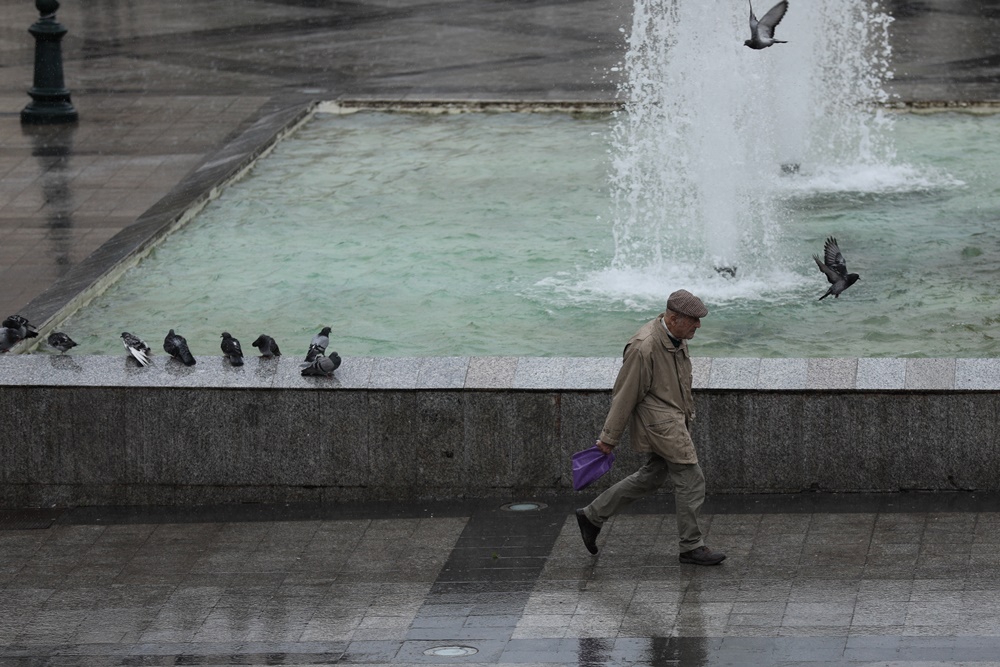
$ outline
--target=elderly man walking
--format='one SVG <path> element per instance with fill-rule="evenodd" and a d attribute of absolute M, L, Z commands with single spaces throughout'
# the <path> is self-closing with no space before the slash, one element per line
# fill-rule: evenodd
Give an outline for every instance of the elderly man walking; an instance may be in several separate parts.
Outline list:
<path fill-rule="evenodd" d="M 628 342 L 623 352 L 623 364 L 613 387 L 611 407 L 596 446 L 606 454 L 617 446 L 627 426 L 635 451 L 648 454 L 648 460 L 639 470 L 603 492 L 587 507 L 575 511 L 585 546 L 593 555 L 598 552 L 596 539 L 604 522 L 637 499 L 653 493 L 669 479 L 673 481 L 680 548 L 679 562 L 700 565 L 717 565 L 726 558 L 725 554 L 713 551 L 706 546 L 700 522 L 700 510 L 705 498 L 705 481 L 689 431 L 695 412 L 692 393 L 692 366 L 686 341 L 693 338 L 708 310 L 700 299 L 686 290 L 677 290 L 669 296 L 665 313 L 644 325 Z"/>

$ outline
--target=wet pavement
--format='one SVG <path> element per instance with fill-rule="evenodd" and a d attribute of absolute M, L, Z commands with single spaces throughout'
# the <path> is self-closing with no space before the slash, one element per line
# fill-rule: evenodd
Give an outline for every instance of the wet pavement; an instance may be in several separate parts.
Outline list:
<path fill-rule="evenodd" d="M 0 665 L 207 665 L 216 664 L 515 665 L 1000 665 L 1000 496 L 968 494 L 710 496 L 706 506 L 710 545 L 729 554 L 719 567 L 679 565 L 670 497 L 649 498 L 607 524 L 599 538 L 600 553 L 593 557 L 584 549 L 572 510 L 584 500 L 518 498 L 540 508 L 511 512 L 508 499 L 405 504 L 230 506 L 179 509 L 91 508 L 0 513 Z M 427 651 L 472 649 L 469 656 L 433 657 Z"/>
<path fill-rule="evenodd" d="M 0 512 L 0 665 L 348 664 L 813 665 L 1000 665 L 1000 503 L 990 496 L 940 495 L 710 497 L 710 544 L 730 554 L 717 569 L 678 565 L 669 497 L 648 500 L 606 525 L 596 559 L 584 551 L 571 511 L 585 500 L 546 499 L 547 508 L 518 514 L 499 509 L 504 500 L 400 506 L 368 505 L 157 509 L 80 509 Z M 34 45 L 26 30 L 38 16 L 31 1 L 0 0 L 0 313 L 27 313 L 42 293 L 68 279 L 70 295 L 100 274 L 78 269 L 93 252 L 134 223 L 150 206 L 175 196 L 184 178 L 276 105 L 307 99 L 612 101 L 616 84 L 609 68 L 618 62 L 630 3 L 619 0 L 416 0 L 231 2 L 226 0 L 104 0 L 64 3 L 57 16 L 70 31 L 63 44 L 66 81 L 81 119 L 76 126 L 37 129 L 20 125 L 19 113 L 29 101 Z M 1000 6 L 995 2 L 887 2 L 892 15 L 897 99 L 916 102 L 1000 101 Z M 477 650 L 467 657 L 428 657 L 425 650 L 458 645 Z"/>

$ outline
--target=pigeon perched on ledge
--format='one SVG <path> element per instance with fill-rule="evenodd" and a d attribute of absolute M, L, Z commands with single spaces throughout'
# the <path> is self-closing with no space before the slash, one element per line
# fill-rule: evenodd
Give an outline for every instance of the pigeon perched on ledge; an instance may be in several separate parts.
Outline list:
<path fill-rule="evenodd" d="M 332 352 L 329 356 L 319 355 L 310 363 L 302 363 L 301 376 L 330 377 L 341 364 L 341 358 L 336 352 Z"/>
<path fill-rule="evenodd" d="M 70 348 L 77 346 L 77 343 L 71 339 L 68 335 L 62 332 L 52 332 L 47 338 L 48 345 L 58 350 L 62 353 L 66 353 Z"/>
<path fill-rule="evenodd" d="M 222 351 L 232 366 L 240 366 L 244 365 L 243 354 L 241 347 L 240 342 L 228 332 L 221 333 L 221 347 Z"/>
<path fill-rule="evenodd" d="M 323 327 L 321 331 L 313 337 L 305 358 L 305 362 L 312 362 L 319 356 L 324 355 L 329 343 L 329 334 L 331 331 L 331 327 Z"/>
<path fill-rule="evenodd" d="M 763 49 L 771 46 L 776 43 L 788 43 L 783 40 L 774 39 L 774 29 L 780 23 L 788 8 L 788 0 L 782 0 L 773 7 L 758 21 L 752 9 L 752 3 L 750 3 L 750 13 L 749 24 L 751 32 L 751 39 L 744 41 L 745 46 L 755 50 Z"/>
<path fill-rule="evenodd" d="M 23 339 L 37 337 L 38 333 L 37 330 L 27 319 L 20 315 L 12 315 L 4 319 L 1 326 L 15 332 L 18 338 L 18 341 Z"/>
<path fill-rule="evenodd" d="M 196 365 L 196 361 L 190 351 L 186 339 L 177 333 L 171 328 L 164 340 L 163 348 L 168 354 L 182 362 L 188 366 Z"/>
<path fill-rule="evenodd" d="M 151 351 L 147 344 L 136 336 L 128 332 L 124 332 L 120 335 L 125 348 L 132 358 L 141 366 L 147 366 L 150 362 Z"/>
<path fill-rule="evenodd" d="M 836 299 L 845 290 L 859 280 L 859 274 L 847 272 L 846 262 L 839 248 L 836 238 L 830 236 L 826 241 L 824 247 L 824 261 L 821 261 L 817 255 L 812 255 L 819 268 L 826 276 L 831 285 L 827 292 L 818 299 L 821 300 L 832 294 Z"/>
<path fill-rule="evenodd" d="M 258 348 L 262 357 L 268 358 L 281 356 L 280 350 L 276 342 L 272 337 L 262 334 L 251 344 L 253 346 Z"/>

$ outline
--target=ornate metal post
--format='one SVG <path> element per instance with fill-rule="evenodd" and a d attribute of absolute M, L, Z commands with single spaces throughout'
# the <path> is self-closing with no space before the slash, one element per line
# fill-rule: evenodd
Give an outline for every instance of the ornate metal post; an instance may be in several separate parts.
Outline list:
<path fill-rule="evenodd" d="M 58 0 L 36 0 L 35 4 L 41 16 L 29 29 L 36 41 L 34 69 L 34 86 L 27 92 L 33 100 L 21 111 L 21 123 L 46 124 L 77 122 L 78 114 L 70 100 L 70 93 L 64 84 L 61 45 L 61 40 L 68 30 L 55 20 L 55 13 L 59 6 Z"/>

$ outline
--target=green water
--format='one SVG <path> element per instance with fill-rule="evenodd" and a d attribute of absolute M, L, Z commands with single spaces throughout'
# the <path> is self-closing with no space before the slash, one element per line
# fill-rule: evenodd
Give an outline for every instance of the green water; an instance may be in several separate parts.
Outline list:
<path fill-rule="evenodd" d="M 683 286 L 702 296 L 711 310 L 691 346 L 696 356 L 866 357 L 871 356 L 996 357 L 1000 239 L 1000 117 L 952 114 L 900 115 L 895 126 L 896 157 L 891 164 L 832 168 L 804 165 L 802 174 L 774 178 L 782 219 L 776 265 L 725 279 L 707 267 L 612 268 L 614 246 L 608 190 L 610 119 L 553 113 L 426 115 L 363 113 L 346 116 L 320 114 L 90 305 L 59 326 L 81 344 L 73 353 L 123 353 L 118 335 L 127 329 L 143 338 L 158 352 L 169 327 L 186 336 L 195 355 L 219 355 L 219 333 L 231 331 L 251 354 L 250 342 L 261 332 L 275 337 L 287 355 L 303 355 L 313 332 L 331 325 L 331 348 L 346 356 L 524 355 L 533 356 L 615 356 L 638 325 L 660 312 L 668 292 Z M 850 269 L 863 277 L 839 298 L 816 301 L 828 285 L 811 258 L 829 234 L 838 237 Z"/>

